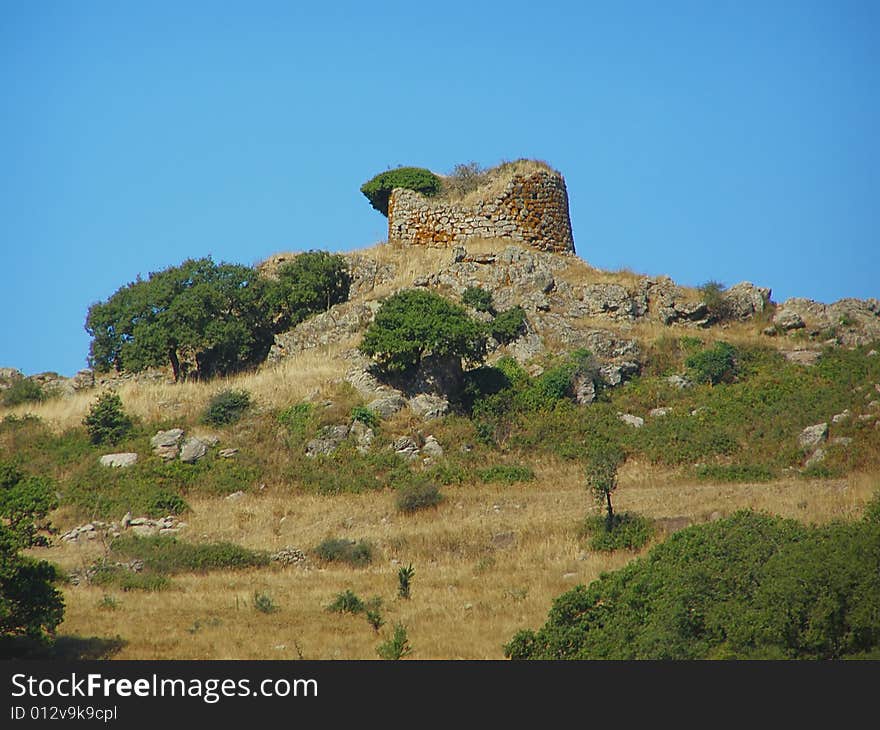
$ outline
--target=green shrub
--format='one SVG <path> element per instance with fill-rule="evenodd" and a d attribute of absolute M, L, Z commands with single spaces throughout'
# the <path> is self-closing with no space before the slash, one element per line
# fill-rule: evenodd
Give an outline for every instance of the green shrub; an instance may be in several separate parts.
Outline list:
<path fill-rule="evenodd" d="M 149 570 L 141 572 L 134 572 L 119 566 L 107 565 L 99 567 L 90 580 L 92 584 L 106 587 L 112 586 L 126 592 L 135 591 L 153 592 L 164 590 L 170 587 L 171 582 L 166 575 Z"/>
<path fill-rule="evenodd" d="M 265 566 L 269 564 L 269 556 L 264 552 L 251 550 L 229 542 L 205 543 L 192 543 L 181 541 L 171 536 L 159 536 L 147 537 L 125 536 L 112 542 L 111 553 L 129 558 L 143 560 L 144 569 L 161 574 L 171 574 L 185 572 L 204 572 L 223 569 L 240 569 Z"/>
<path fill-rule="evenodd" d="M 0 519 L 5 520 L 6 527 L 19 545 L 27 547 L 48 545 L 48 540 L 41 532 L 50 531 L 51 527 L 47 515 L 59 505 L 56 495 L 59 486 L 51 479 L 32 475 L 27 475 L 12 464 L 0 462 Z"/>
<path fill-rule="evenodd" d="M 344 591 L 337 594 L 332 602 L 327 607 L 327 611 L 335 613 L 344 613 L 357 614 L 362 613 L 366 610 L 365 603 L 349 588 Z"/>
<path fill-rule="evenodd" d="M 2 391 L 2 405 L 12 407 L 28 402 L 40 402 L 46 399 L 47 396 L 40 384 L 27 378 L 15 378 L 10 386 L 6 389 Z"/>
<path fill-rule="evenodd" d="M 131 432 L 133 425 L 132 419 L 123 412 L 121 398 L 114 392 L 108 391 L 101 394 L 91 406 L 88 414 L 83 420 L 92 443 L 97 445 L 102 444 L 116 444 Z"/>
<path fill-rule="evenodd" d="M 393 635 L 377 647 L 377 652 L 380 657 L 385 660 L 398 660 L 412 653 L 412 648 L 409 643 L 405 625 L 397 623 L 394 628 Z"/>
<path fill-rule="evenodd" d="M 411 587 L 415 572 L 412 564 L 405 566 L 401 566 L 398 570 L 398 596 L 403 599 L 408 600 L 411 596 Z"/>
<path fill-rule="evenodd" d="M 251 404 L 250 394 L 244 390 L 223 390 L 212 397 L 202 416 L 203 421 L 210 424 L 220 426 L 235 423 L 240 419 Z"/>
<path fill-rule="evenodd" d="M 376 634 L 385 623 L 381 613 L 381 599 L 378 597 L 374 597 L 370 602 L 365 605 L 365 614 L 367 621 Z"/>
<path fill-rule="evenodd" d="M 274 613 L 280 610 L 270 595 L 265 593 L 254 592 L 253 603 L 255 609 L 260 612 L 266 614 Z"/>
<path fill-rule="evenodd" d="M 291 435 L 298 440 L 303 440 L 314 424 L 314 404 L 303 402 L 289 407 L 281 411 L 278 416 L 278 420 L 282 425 L 286 426 Z"/>
<path fill-rule="evenodd" d="M 462 294 L 462 303 L 467 306 L 479 312 L 492 313 L 494 312 L 493 294 L 479 286 L 468 286 Z"/>
<path fill-rule="evenodd" d="M 863 517 L 866 521 L 880 524 L 880 491 L 877 491 L 865 507 Z"/>
<path fill-rule="evenodd" d="M 588 538 L 590 550 L 608 552 L 622 549 L 637 550 L 644 546 L 654 534 L 654 529 L 650 520 L 640 515 L 633 513 L 626 512 L 614 514 L 612 518 L 612 528 L 608 530 L 608 519 L 602 515 L 596 515 L 588 517 L 584 524 L 583 535 Z"/>
<path fill-rule="evenodd" d="M 364 541 L 356 541 L 337 538 L 327 538 L 314 549 L 314 553 L 319 560 L 330 563 L 335 562 L 341 562 L 356 567 L 363 567 L 372 562 L 372 548 L 370 544 Z"/>
<path fill-rule="evenodd" d="M 432 291 L 421 289 L 409 289 L 394 294 L 383 302 L 374 319 L 364 334 L 360 348 L 363 353 L 377 359 L 381 367 L 390 373 L 404 373 L 418 366 L 424 355 L 430 353 L 439 357 L 463 358 L 475 362 L 480 361 L 485 353 L 486 338 L 481 324 L 472 319 L 464 308 L 451 302 Z"/>
<path fill-rule="evenodd" d="M 497 314 L 489 325 L 490 331 L 494 339 L 502 344 L 507 344 L 519 338 L 525 331 L 526 316 L 525 311 L 522 307 L 518 305 Z"/>
<path fill-rule="evenodd" d="M 380 173 L 363 184 L 360 189 L 375 210 L 379 211 L 384 216 L 388 217 L 388 206 L 391 193 L 394 188 L 403 188 L 411 190 L 430 196 L 437 194 L 441 188 L 441 179 L 427 169 L 414 167 L 401 167 Z"/>
<path fill-rule="evenodd" d="M 351 410 L 351 421 L 358 421 L 371 428 L 377 428 L 379 424 L 379 419 L 375 412 L 364 406 L 357 406 Z"/>
<path fill-rule="evenodd" d="M 520 482 L 532 481 L 536 478 L 534 472 L 529 466 L 500 464 L 492 466 L 485 469 L 477 470 L 477 476 L 484 482 L 499 482 L 509 484 Z"/>
<path fill-rule="evenodd" d="M 699 383 L 708 383 L 714 385 L 724 382 L 732 382 L 737 373 L 736 348 L 725 342 L 717 342 L 714 346 L 692 354 L 686 359 L 685 364 L 691 373 L 695 381 Z"/>
<path fill-rule="evenodd" d="M 436 507 L 444 499 L 438 488 L 433 482 L 419 481 L 403 486 L 397 491 L 396 504 L 398 510 L 405 513 L 413 513 L 420 510 Z"/>
<path fill-rule="evenodd" d="M 605 574 L 588 586 L 579 586 L 556 599 L 543 629 L 518 633 L 504 650 L 512 658 L 553 659 L 680 659 L 751 658 L 834 659 L 875 655 L 880 647 L 880 622 L 876 611 L 880 603 L 880 584 L 876 572 L 880 525 L 866 521 L 808 528 L 794 521 L 740 511 L 729 518 L 681 530 L 620 570 Z"/>

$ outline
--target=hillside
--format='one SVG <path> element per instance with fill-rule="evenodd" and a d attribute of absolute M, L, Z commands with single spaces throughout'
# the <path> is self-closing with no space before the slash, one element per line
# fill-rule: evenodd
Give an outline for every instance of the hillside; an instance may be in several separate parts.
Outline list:
<path fill-rule="evenodd" d="M 556 595 L 628 564 L 684 527 L 712 523 L 747 508 L 812 524 L 858 519 L 880 486 L 880 301 L 843 300 L 830 306 L 798 298 L 775 304 L 770 289 L 744 282 L 731 287 L 683 288 L 667 277 L 597 270 L 571 251 L 546 251 L 514 238 L 471 238 L 442 247 L 406 245 L 393 240 L 344 256 L 351 279 L 348 298 L 276 335 L 266 362 L 247 372 L 209 380 L 174 382 L 170 371 L 29 378 L 56 397 L 0 408 L 0 460 L 57 483 L 58 507 L 49 515 L 56 531 L 50 545 L 27 551 L 65 571 L 63 637 L 81 637 L 81 653 L 120 658 L 373 658 L 396 624 L 405 625 L 416 658 L 499 658 L 517 630 L 542 624 Z M 392 378 L 357 348 L 389 296 L 414 289 L 438 294 L 457 305 L 481 290 L 491 305 L 464 308 L 490 331 L 484 362 L 461 365 L 427 356 L 416 371 Z M 585 466 L 600 447 L 624 453 L 614 500 L 616 511 L 648 520 L 647 541 L 635 548 L 606 551 L 591 547 L 588 518 L 600 512 L 585 483 Z M 116 392 L 135 426 L 113 446 L 91 443 L 82 421 L 106 388 Z M 361 615 L 326 610 L 347 589 L 366 601 L 378 596 L 384 624 L 375 631 Z M 204 413 L 218 393 L 246 392 L 250 403 L 226 422 L 205 423 Z M 255 267 L 270 280 L 298 254 L 281 252 Z M 116 468 L 99 463 L 109 453 L 137 454 L 133 464 Z M 414 567 L 411 598 L 399 596 L 399 570 Z M 11 370 L 0 372 L 5 387 L 21 387 L 22 376 Z M 347 548 L 360 546 L 361 561 L 345 562 Z M 474 203 L 464 192 L 452 202 Z"/>

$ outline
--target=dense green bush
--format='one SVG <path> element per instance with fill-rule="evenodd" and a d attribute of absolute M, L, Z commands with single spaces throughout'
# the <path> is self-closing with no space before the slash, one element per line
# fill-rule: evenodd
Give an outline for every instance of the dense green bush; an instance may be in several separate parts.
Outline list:
<path fill-rule="evenodd" d="M 373 558 L 371 545 L 364 541 L 356 541 L 338 538 L 327 538 L 314 549 L 314 554 L 319 560 L 330 563 L 335 562 L 340 562 L 348 564 L 354 567 L 363 567 L 371 563 Z"/>
<path fill-rule="evenodd" d="M 15 406 L 28 402 L 40 402 L 46 399 L 46 394 L 40 384 L 30 379 L 17 377 L 12 382 L 8 388 L 2 391 L 2 396 L 0 400 L 4 406 L 11 407 Z"/>
<path fill-rule="evenodd" d="M 219 426 L 231 424 L 237 422 L 251 405 L 251 396 L 246 390 L 223 390 L 211 398 L 202 416 L 202 420 L 206 423 Z"/>
<path fill-rule="evenodd" d="M 124 412 L 119 395 L 112 391 L 108 391 L 101 394 L 91 406 L 88 414 L 83 420 L 92 443 L 97 445 L 102 444 L 116 444 L 128 435 L 133 427 L 133 420 Z"/>
<path fill-rule="evenodd" d="M 112 543 L 111 553 L 131 559 L 139 559 L 144 561 L 144 569 L 161 574 L 171 574 L 185 572 L 203 572 L 222 569 L 241 569 L 251 567 L 265 566 L 269 564 L 269 555 L 261 551 L 254 551 L 229 542 L 203 543 L 190 543 L 168 536 L 141 537 L 128 536 L 119 538 Z"/>
<path fill-rule="evenodd" d="M 489 327 L 492 337 L 501 344 L 508 344 L 521 336 L 525 331 L 526 316 L 525 311 L 522 307 L 518 305 L 497 314 L 489 325 Z"/>
<path fill-rule="evenodd" d="M 686 359 L 685 363 L 696 382 L 715 385 L 722 382 L 731 382 L 737 374 L 737 349 L 728 343 L 719 341 L 709 348 L 704 349 L 691 355 Z"/>
<path fill-rule="evenodd" d="M 254 608 L 259 612 L 267 614 L 278 612 L 280 609 L 268 593 L 255 592 L 253 599 Z"/>
<path fill-rule="evenodd" d="M 579 586 L 556 599 L 543 629 L 519 632 L 505 648 L 507 656 L 517 659 L 628 659 L 779 658 L 837 658 L 875 655 L 880 647 L 880 580 L 876 568 L 880 561 L 880 525 L 870 521 L 808 528 L 793 521 L 741 511 L 728 519 L 680 530 L 642 557 L 586 586 Z"/>
<path fill-rule="evenodd" d="M 401 167 L 380 173 L 363 184 L 360 189 L 375 210 L 388 217 L 388 206 L 391 193 L 394 188 L 406 188 L 430 196 L 437 194 L 441 188 L 441 179 L 427 169 L 414 167 Z"/>
<path fill-rule="evenodd" d="M 323 251 L 307 251 L 298 255 L 291 261 L 284 263 L 278 270 L 278 281 L 273 293 L 275 298 L 274 307 L 278 321 L 276 329 L 292 327 L 312 314 L 328 310 L 332 305 L 346 301 L 349 295 L 351 280 L 348 264 L 344 256 Z"/>
<path fill-rule="evenodd" d="M 589 541 L 590 550 L 608 552 L 622 549 L 635 550 L 642 548 L 654 534 L 653 524 L 648 518 L 634 513 L 625 512 L 612 514 L 611 529 L 608 529 L 608 520 L 606 516 L 598 515 L 591 516 L 586 519 L 583 528 L 583 534 Z"/>
<path fill-rule="evenodd" d="M 478 286 L 468 286 L 462 294 L 462 303 L 467 306 L 479 312 L 490 313 L 494 313 L 494 306 L 492 293 Z"/>
<path fill-rule="evenodd" d="M 48 528 L 47 515 L 57 504 L 54 484 L 47 479 L 26 474 L 12 465 L 0 462 L 0 554 L 0 640 L 8 640 L 11 636 L 22 635 L 41 640 L 51 639 L 55 629 L 63 618 L 64 604 L 62 594 L 52 585 L 60 576 L 53 565 L 24 556 L 19 551 L 39 545 L 47 544 L 40 531 Z"/>
<path fill-rule="evenodd" d="M 398 510 L 405 513 L 413 513 L 421 510 L 435 507 L 442 502 L 443 497 L 435 483 L 424 481 L 416 481 L 401 487 L 398 491 L 395 502 Z"/>
<path fill-rule="evenodd" d="M 367 355 L 376 358 L 382 368 L 391 373 L 404 373 L 418 366 L 424 356 L 430 354 L 440 357 L 463 358 L 473 362 L 479 362 L 485 354 L 486 337 L 481 324 L 473 320 L 462 307 L 431 291 L 420 289 L 410 289 L 396 293 L 384 301 L 364 335 L 359 349 Z"/>

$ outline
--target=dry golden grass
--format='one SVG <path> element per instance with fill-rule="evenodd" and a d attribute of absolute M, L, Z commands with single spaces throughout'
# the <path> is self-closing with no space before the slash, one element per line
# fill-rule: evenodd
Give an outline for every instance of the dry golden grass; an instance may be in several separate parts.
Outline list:
<path fill-rule="evenodd" d="M 426 199 L 426 203 L 448 204 L 450 203 L 463 206 L 469 206 L 481 201 L 491 200 L 501 195 L 512 178 L 516 176 L 528 176 L 538 172 L 547 172 L 560 174 L 544 161 L 529 159 L 521 159 L 511 162 L 504 162 L 485 171 L 482 176 L 482 183 L 475 189 L 463 194 L 453 188 L 448 187 L 437 195 Z"/>
<path fill-rule="evenodd" d="M 301 401 L 312 395 L 346 371 L 340 354 L 356 345 L 357 337 L 352 340 L 306 351 L 276 364 L 266 364 L 256 371 L 205 382 L 159 383 L 125 383 L 117 389 L 126 412 L 147 421 L 161 421 L 173 417 L 200 413 L 214 394 L 224 389 L 244 389 L 250 392 L 257 405 L 262 406 Z M 38 403 L 25 404 L 9 409 L 0 409 L 0 417 L 7 415 L 23 416 L 29 414 L 36 416 L 58 431 L 81 425 L 83 419 L 97 395 L 96 390 L 78 392 L 74 396 L 57 398 Z"/>
<path fill-rule="evenodd" d="M 172 589 L 157 593 L 121 592 L 93 586 L 65 587 L 66 614 L 60 633 L 83 636 L 120 637 L 127 642 L 116 658 L 125 659 L 377 659 L 376 648 L 397 621 L 406 624 L 415 659 L 502 659 L 504 645 L 518 629 L 542 625 L 553 598 L 578 583 L 586 583 L 634 558 L 632 553 L 599 554 L 590 552 L 578 536 L 579 524 L 592 507 L 576 466 L 552 463 L 537 466 L 538 481 L 516 486 L 467 485 L 445 489 L 446 500 L 438 510 L 406 516 L 396 513 L 390 492 L 330 497 L 266 493 L 249 495 L 239 501 L 205 500 L 194 502 L 186 540 L 229 540 L 252 548 L 272 550 L 287 545 L 310 549 L 328 536 L 370 540 L 375 549 L 374 563 L 366 569 L 330 566 L 253 569 L 174 577 Z M 654 518 L 686 516 L 695 523 L 745 507 L 814 522 L 857 517 L 878 482 L 875 474 L 830 481 L 787 481 L 756 485 L 685 484 L 633 464 L 623 473 L 615 501 L 617 510 L 632 510 Z M 363 599 L 381 596 L 386 626 L 377 636 L 362 616 L 330 614 L 325 609 L 336 594 L 350 588 Z M 71 545 L 31 551 L 69 568 L 81 566 L 99 555 L 99 545 Z M 398 566 L 412 562 L 415 569 L 411 601 L 396 598 Z M 256 592 L 269 594 L 280 611 L 263 615 L 252 606 Z M 114 611 L 100 607 L 106 594 L 117 602 Z M 512 534 L 512 545 L 501 543 L 504 534 Z"/>

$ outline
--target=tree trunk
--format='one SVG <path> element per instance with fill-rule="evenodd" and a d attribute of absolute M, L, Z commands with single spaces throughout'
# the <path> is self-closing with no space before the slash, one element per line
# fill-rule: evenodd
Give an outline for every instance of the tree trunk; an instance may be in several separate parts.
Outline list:
<path fill-rule="evenodd" d="M 180 374 L 180 363 L 176 352 L 176 348 L 170 347 L 168 351 L 168 355 L 173 372 L 175 382 L 179 382 Z"/>
<path fill-rule="evenodd" d="M 613 512 L 611 498 L 611 494 L 610 490 L 606 492 L 606 508 L 607 512 L 606 523 L 606 529 L 610 532 L 613 528 Z"/>

